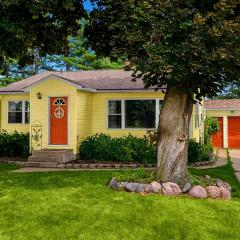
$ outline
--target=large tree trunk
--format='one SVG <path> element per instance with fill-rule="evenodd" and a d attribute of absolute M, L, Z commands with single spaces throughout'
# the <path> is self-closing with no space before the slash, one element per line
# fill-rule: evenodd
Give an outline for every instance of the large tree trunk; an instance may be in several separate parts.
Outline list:
<path fill-rule="evenodd" d="M 183 93 L 178 92 L 176 88 L 168 87 L 165 98 L 164 104 L 161 110 L 158 132 L 159 132 L 159 139 L 157 148 L 158 152 L 157 157 L 157 179 L 163 182 L 171 181 L 177 183 L 182 187 L 188 180 L 189 182 L 188 175 L 187 163 L 188 153 L 188 145 L 189 125 L 191 117 L 193 105 L 193 100 L 191 95 Z"/>

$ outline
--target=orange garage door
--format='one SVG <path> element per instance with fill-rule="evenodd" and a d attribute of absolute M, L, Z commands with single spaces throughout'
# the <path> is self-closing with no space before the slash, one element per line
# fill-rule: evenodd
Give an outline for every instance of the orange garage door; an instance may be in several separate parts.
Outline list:
<path fill-rule="evenodd" d="M 228 117 L 228 147 L 231 148 L 240 148 L 240 117 Z"/>
<path fill-rule="evenodd" d="M 212 143 L 215 148 L 223 148 L 223 118 L 221 117 L 218 118 L 219 125 L 219 129 L 217 133 L 212 135 Z"/>

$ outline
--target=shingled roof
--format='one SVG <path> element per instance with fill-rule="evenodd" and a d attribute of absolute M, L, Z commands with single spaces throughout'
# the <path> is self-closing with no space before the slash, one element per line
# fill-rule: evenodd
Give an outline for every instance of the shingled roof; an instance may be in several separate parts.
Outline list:
<path fill-rule="evenodd" d="M 134 82 L 132 80 L 132 75 L 131 77 L 132 72 L 121 70 L 95 70 L 91 71 L 86 71 L 64 72 L 47 71 L 14 83 L 9 85 L 6 87 L 0 89 L 0 93 L 13 92 L 24 92 L 26 88 L 30 87 L 31 85 L 35 84 L 40 81 L 51 76 L 56 76 L 61 78 L 72 83 L 81 88 L 97 90 L 144 90 L 144 85 L 142 80 L 138 80 Z"/>
<path fill-rule="evenodd" d="M 218 100 L 205 100 L 205 108 L 208 110 L 214 110 L 212 109 L 220 110 L 224 109 L 225 110 L 240 110 L 240 99 L 220 99 Z"/>

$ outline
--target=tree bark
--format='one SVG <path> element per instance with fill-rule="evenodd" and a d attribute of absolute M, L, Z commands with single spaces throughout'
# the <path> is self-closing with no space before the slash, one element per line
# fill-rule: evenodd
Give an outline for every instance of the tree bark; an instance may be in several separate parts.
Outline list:
<path fill-rule="evenodd" d="M 184 93 L 178 92 L 176 88 L 172 87 L 168 87 L 166 92 L 164 104 L 161 110 L 158 130 L 159 134 L 159 138 L 157 148 L 158 152 L 157 157 L 157 168 L 156 173 L 157 179 L 163 182 L 169 181 L 178 183 L 181 187 L 189 180 L 187 164 L 188 154 L 188 148 L 189 126 L 190 121 L 193 107 L 193 99 L 191 95 Z"/>

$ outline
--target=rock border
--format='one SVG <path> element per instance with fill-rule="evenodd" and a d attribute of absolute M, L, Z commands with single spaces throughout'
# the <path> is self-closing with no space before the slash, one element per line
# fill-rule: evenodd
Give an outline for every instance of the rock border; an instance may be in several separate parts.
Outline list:
<path fill-rule="evenodd" d="M 158 182 L 151 182 L 150 184 L 134 182 L 124 182 L 118 181 L 114 176 L 110 181 L 108 185 L 109 188 L 119 191 L 124 191 L 132 193 L 138 193 L 143 195 L 150 194 L 156 194 L 168 196 L 189 196 L 193 198 L 202 199 L 220 199 L 227 200 L 231 199 L 231 186 L 227 183 L 221 181 L 221 180 L 217 179 L 216 184 L 217 185 L 204 187 L 199 185 L 191 186 L 190 183 L 186 183 L 182 190 L 180 188 L 177 183 L 171 182 L 160 183 Z"/>
<path fill-rule="evenodd" d="M 148 168 L 150 169 L 156 167 L 155 164 L 147 164 L 129 163 L 66 163 L 64 164 L 59 164 L 58 163 L 57 168 L 64 169 L 131 169 L 144 168 Z"/>

